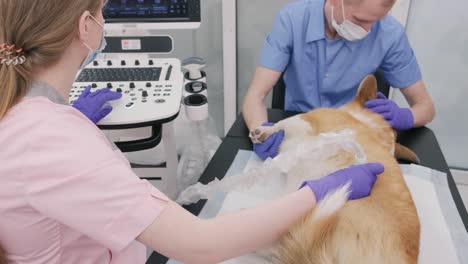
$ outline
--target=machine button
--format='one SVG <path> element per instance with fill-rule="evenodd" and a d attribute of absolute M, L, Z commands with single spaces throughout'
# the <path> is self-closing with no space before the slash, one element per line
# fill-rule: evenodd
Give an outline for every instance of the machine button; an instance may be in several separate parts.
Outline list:
<path fill-rule="evenodd" d="M 135 103 L 131 102 L 127 104 L 126 107 L 129 108 L 133 106 L 134 104 Z"/>
<path fill-rule="evenodd" d="M 148 92 L 147 91 L 143 91 L 142 94 L 143 97 L 148 97 Z"/>
<path fill-rule="evenodd" d="M 164 99 L 159 99 L 155 100 L 155 103 L 165 103 L 166 100 Z"/>

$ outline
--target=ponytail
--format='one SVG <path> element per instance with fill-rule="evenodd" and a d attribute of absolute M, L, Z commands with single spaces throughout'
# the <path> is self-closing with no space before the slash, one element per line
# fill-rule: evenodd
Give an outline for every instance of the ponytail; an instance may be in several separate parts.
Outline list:
<path fill-rule="evenodd" d="M 2 247 L 0 245 L 0 264 L 8 264 L 8 260 L 6 256 L 6 254 Z"/>
<path fill-rule="evenodd" d="M 26 93 L 29 85 L 28 80 L 30 80 L 30 74 L 26 69 L 27 66 L 25 57 L 21 49 L 15 50 L 15 45 L 0 44 L 0 120 L 5 116 L 9 109 L 11 109 Z"/>
<path fill-rule="evenodd" d="M 33 73 L 56 63 L 78 35 L 78 25 L 81 15 L 86 11 L 93 13 L 100 12 L 105 1 L 91 0 L 0 0 L 0 120 L 5 117 L 8 111 L 26 95 L 34 77 Z"/>

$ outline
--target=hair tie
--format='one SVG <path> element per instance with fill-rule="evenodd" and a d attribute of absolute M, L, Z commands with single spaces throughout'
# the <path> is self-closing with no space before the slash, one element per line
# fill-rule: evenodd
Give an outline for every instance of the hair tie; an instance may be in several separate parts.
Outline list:
<path fill-rule="evenodd" d="M 9 66 L 10 65 L 14 65 L 14 66 L 23 64 L 26 62 L 26 58 L 24 52 L 22 48 L 16 49 L 14 44 L 10 44 L 4 43 L 0 45 L 0 64 Z"/>

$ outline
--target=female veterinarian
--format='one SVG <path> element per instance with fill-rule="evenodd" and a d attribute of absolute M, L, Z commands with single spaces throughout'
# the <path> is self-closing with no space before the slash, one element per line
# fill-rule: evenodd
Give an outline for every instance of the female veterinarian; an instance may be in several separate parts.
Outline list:
<path fill-rule="evenodd" d="M 367 164 L 342 170 L 316 181 L 306 182 L 303 188 L 278 200 L 258 207 L 208 220 L 198 219 L 173 202 L 147 182 L 139 179 L 132 171 L 128 162 L 120 152 L 114 150 L 95 124 L 112 109 L 102 107 L 105 102 L 120 97 L 108 90 L 85 94 L 71 107 L 66 102 L 74 79 L 79 69 L 87 65 L 104 46 L 102 9 L 105 2 L 92 0 L 0 0 L 0 147 L 0 239 L 4 252 L 4 263 L 100 263 L 145 263 L 145 245 L 167 256 L 186 263 L 214 263 L 266 247 L 285 234 L 290 226 L 313 208 L 315 204 L 336 188 L 350 182 L 350 199 L 358 199 L 368 195 L 378 174 L 383 172 L 381 164 Z"/>

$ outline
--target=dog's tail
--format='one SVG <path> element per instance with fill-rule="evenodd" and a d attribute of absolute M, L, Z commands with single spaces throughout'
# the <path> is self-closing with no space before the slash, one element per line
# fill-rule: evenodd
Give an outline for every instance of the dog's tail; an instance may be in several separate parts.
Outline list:
<path fill-rule="evenodd" d="M 412 162 L 416 164 L 420 164 L 420 160 L 419 158 L 413 151 L 406 147 L 398 143 L 396 143 L 395 146 L 395 152 L 394 154 L 395 158 Z"/>
<path fill-rule="evenodd" d="M 277 263 L 286 264 L 311 263 L 323 264 L 328 263 L 334 263 L 333 259 L 329 257 L 333 255 L 326 251 L 331 248 L 326 245 L 332 242 L 329 240 L 335 230 L 338 219 L 338 212 L 344 205 L 348 199 L 349 191 L 349 184 L 340 188 L 333 193 L 329 195 L 321 202 L 317 206 L 311 214 L 304 218 L 290 230 L 289 234 L 282 239 L 275 253 L 275 258 Z"/>

